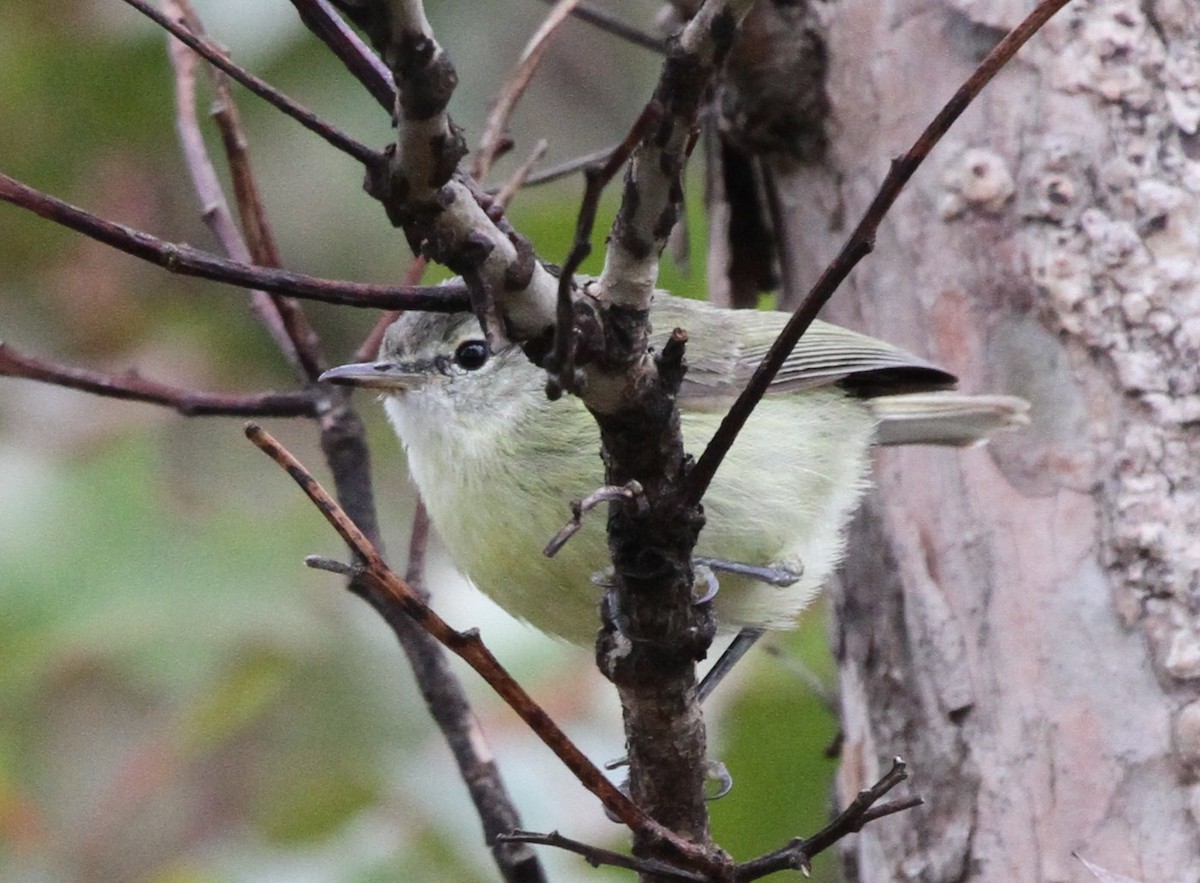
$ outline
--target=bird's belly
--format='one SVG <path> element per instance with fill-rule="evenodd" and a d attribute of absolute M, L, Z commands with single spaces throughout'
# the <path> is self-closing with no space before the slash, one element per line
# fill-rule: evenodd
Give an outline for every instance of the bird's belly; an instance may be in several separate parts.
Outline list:
<path fill-rule="evenodd" d="M 844 525 L 863 491 L 872 421 L 864 406 L 831 389 L 817 426 L 798 425 L 786 399 L 766 399 L 722 465 L 704 502 L 706 519 L 695 554 L 746 564 L 783 567 L 803 574 L 795 585 L 785 588 L 723 574 L 715 604 L 722 628 L 786 626 L 813 599 L 842 555 Z M 506 469 L 504 457 L 490 457 L 489 468 L 462 469 L 464 451 L 409 445 L 409 465 L 436 528 L 456 566 L 478 587 L 509 612 L 543 631 L 577 643 L 591 643 L 599 626 L 598 605 L 602 592 L 595 579 L 609 568 L 603 508 L 584 516 L 584 525 L 552 559 L 542 555 L 543 547 L 570 518 L 569 500 L 582 498 L 604 483 L 596 439 L 575 440 L 564 450 L 542 450 L 531 470 Z M 684 414 L 683 425 L 688 451 L 700 452 L 719 422 L 719 414 Z M 795 428 L 786 442 L 777 437 L 782 419 Z"/>

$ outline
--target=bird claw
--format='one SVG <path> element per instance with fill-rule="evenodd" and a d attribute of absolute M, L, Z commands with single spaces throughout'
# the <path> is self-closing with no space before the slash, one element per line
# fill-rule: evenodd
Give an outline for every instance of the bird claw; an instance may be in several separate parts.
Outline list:
<path fill-rule="evenodd" d="M 718 760 L 709 759 L 706 765 L 706 791 L 711 791 L 705 795 L 706 801 L 714 801 L 726 796 L 733 788 L 733 779 L 724 763 Z M 711 790 L 712 786 L 715 786 L 715 790 Z"/>
<path fill-rule="evenodd" d="M 733 786 L 733 779 L 725 764 L 718 760 L 706 760 L 705 800 L 710 802 L 721 799 L 731 791 Z M 606 770 L 616 769 L 622 766 L 627 766 L 629 762 L 627 756 L 607 762 L 603 765 Z M 628 775 L 618 786 L 620 791 L 628 796 L 630 795 L 630 785 Z M 623 821 L 606 808 L 605 812 L 610 821 L 617 823 Z"/>
<path fill-rule="evenodd" d="M 711 602 L 717 596 L 720 586 L 712 568 L 704 564 L 697 564 L 694 571 L 695 580 L 693 585 L 694 589 L 702 585 L 704 590 L 693 602 L 697 606 Z"/>

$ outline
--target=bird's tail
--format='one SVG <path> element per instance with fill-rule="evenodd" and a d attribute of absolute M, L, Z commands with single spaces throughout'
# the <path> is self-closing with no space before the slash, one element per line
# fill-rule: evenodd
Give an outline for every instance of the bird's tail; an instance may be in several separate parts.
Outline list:
<path fill-rule="evenodd" d="M 870 400 L 870 406 L 877 419 L 876 442 L 883 445 L 924 444 L 958 446 L 967 446 L 983 442 L 995 431 L 1016 429 L 1029 424 L 1029 403 L 1022 398 L 1000 395 L 968 395 L 952 392 L 934 392 L 884 396 Z"/>

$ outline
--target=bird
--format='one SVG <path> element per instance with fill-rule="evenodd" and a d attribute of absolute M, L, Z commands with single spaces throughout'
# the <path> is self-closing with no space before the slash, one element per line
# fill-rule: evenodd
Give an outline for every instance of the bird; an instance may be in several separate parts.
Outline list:
<path fill-rule="evenodd" d="M 377 360 L 330 368 L 320 380 L 382 391 L 383 405 L 406 453 L 408 469 L 453 563 L 473 584 L 517 618 L 550 635 L 583 645 L 593 641 L 600 624 L 598 609 L 609 561 L 603 519 L 589 519 L 553 558 L 541 552 L 569 517 L 568 501 L 584 497 L 605 483 L 597 424 L 578 397 L 547 398 L 545 376 L 515 343 L 489 344 L 474 314 L 406 312 L 385 331 Z M 954 375 L 893 345 L 818 319 L 801 338 L 726 456 L 702 502 L 706 521 L 695 548 L 697 559 L 749 572 L 721 572 L 713 603 L 720 628 L 756 637 L 764 631 L 790 627 L 827 581 L 844 555 L 846 525 L 868 486 L 872 444 L 973 445 L 995 432 L 1028 424 L 1028 402 L 1008 395 L 967 395 L 952 391 Z M 678 397 L 685 449 L 697 453 L 707 444 L 727 409 L 790 317 L 780 311 L 734 310 L 657 291 L 650 312 L 652 346 L 660 347 L 675 327 L 687 330 L 687 369 Z"/>

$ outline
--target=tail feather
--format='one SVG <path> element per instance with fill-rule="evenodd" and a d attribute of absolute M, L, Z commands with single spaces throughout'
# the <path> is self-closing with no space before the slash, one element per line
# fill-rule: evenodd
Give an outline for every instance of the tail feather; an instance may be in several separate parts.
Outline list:
<path fill-rule="evenodd" d="M 875 440 L 882 445 L 923 444 L 957 446 L 967 446 L 983 442 L 994 432 L 1021 428 L 1029 424 L 1029 402 L 1016 397 L 1000 395 L 968 395 L 951 392 L 935 392 L 888 396 L 872 399 L 869 404 L 878 421 Z"/>

